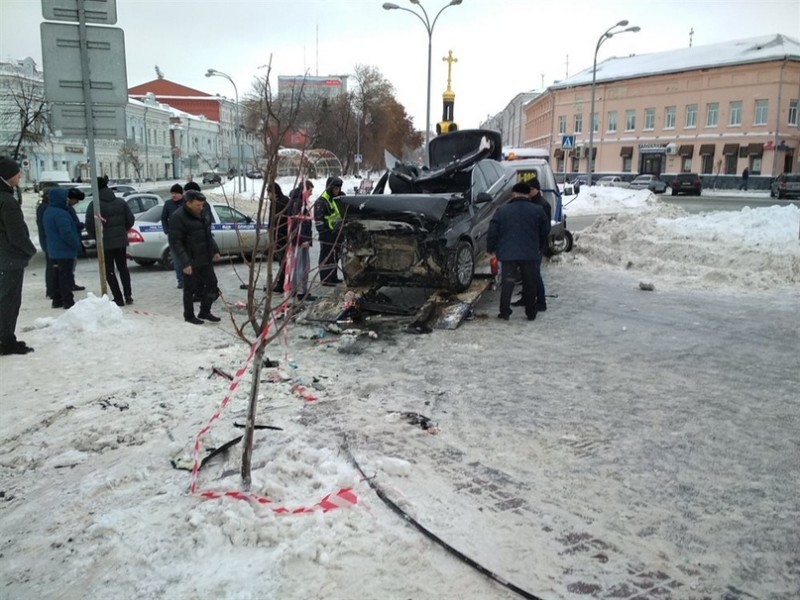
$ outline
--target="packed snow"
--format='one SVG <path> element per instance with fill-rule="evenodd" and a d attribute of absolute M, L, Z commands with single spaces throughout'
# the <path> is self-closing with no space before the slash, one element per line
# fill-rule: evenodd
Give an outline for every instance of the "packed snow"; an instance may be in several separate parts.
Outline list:
<path fill-rule="evenodd" d="M 249 346 L 232 332 L 231 319 L 241 319 L 239 279 L 220 267 L 220 284 L 230 315 L 218 326 L 189 326 L 180 317 L 180 298 L 170 273 L 134 268 L 135 306 L 121 308 L 87 290 L 69 311 L 53 311 L 43 293 L 42 261 L 28 268 L 17 336 L 36 348 L 32 355 L 0 357 L 2 416 L 0 423 L 0 598 L 233 598 L 512 598 L 516 595 L 456 560 L 383 505 L 342 450 L 346 438 L 357 461 L 413 517 L 497 574 L 545 598 L 584 598 L 583 587 L 558 587 L 570 557 L 543 541 L 532 549 L 514 533 L 530 525 L 530 516 L 489 514 L 476 504 L 466 504 L 434 465 L 454 460 L 460 443 L 487 441 L 486 455 L 465 456 L 465 462 L 487 460 L 514 472 L 545 451 L 524 449 L 536 429 L 494 429 L 481 415 L 484 373 L 515 368 L 500 349 L 530 347 L 531 340 L 492 321 L 464 323 L 458 331 L 415 336 L 376 326 L 374 337 L 347 344 L 320 324 L 298 320 L 266 352 L 280 366 L 263 369 L 257 422 L 282 428 L 256 431 L 251 492 L 270 502 L 230 497 L 207 499 L 190 492 L 195 439 L 206 424 L 214 425 L 201 442 L 201 455 L 243 433 L 250 384 L 248 373 L 225 406 L 231 383 L 211 368 L 233 375 L 247 364 Z M 800 290 L 800 210 L 796 204 L 690 215 L 646 191 L 584 187 L 578 196 L 564 198 L 567 217 L 599 215 L 592 225 L 576 234 L 575 249 L 546 263 L 545 280 L 565 283 L 601 273 L 628 273 L 677 294 L 762 294 L 766 303 L 777 293 L 782 306 Z M 544 491 L 537 538 L 569 521 L 568 515 L 593 513 L 592 500 L 613 506 L 610 489 L 599 483 L 594 487 Z M 651 537 L 645 545 L 623 545 L 625 519 L 635 522 L 647 508 L 633 497 L 599 521 L 630 559 L 667 553 L 673 538 Z M 197 491 L 239 492 L 241 445 L 235 445 L 198 472 Z M 474 412 L 473 426 L 450 432 L 409 423 L 405 411 L 436 412 L 443 421 Z M 207 195 L 227 198 L 244 212 L 255 213 L 261 186 L 238 195 L 234 179 Z M 494 391 L 507 396 L 515 385 L 541 387 L 537 372 L 527 369 L 504 374 Z M 593 425 L 576 414 L 574 432 L 554 437 L 552 449 L 576 446 Z M 761 597 L 782 598 L 796 581 L 768 582 L 776 592 Z M 485 472 L 483 495 L 501 494 L 503 486 Z M 559 318 L 558 298 L 531 331 Z M 93 262 L 82 261 L 78 276 L 85 284 L 96 270 Z M 552 417 L 532 405 L 522 422 Z M 563 454 L 563 470 L 578 469 L 578 457 Z M 777 506 L 786 527 L 797 528 L 791 512 Z M 34 239 L 33 198 L 24 204 Z M 663 503 L 652 518 L 666 522 L 669 512 Z M 491 295 L 481 310 L 493 313 L 497 296 Z M 344 189 L 349 195 L 361 180 L 347 178 Z M 456 374 L 462 364 L 475 365 L 477 372 Z M 694 544 L 691 532 L 685 532 L 687 557 Z M 673 598 L 696 597 L 684 586 Z M 296 181 L 279 180 L 287 194 Z M 315 193 L 321 193 L 325 180 L 315 180 Z M 687 565 L 685 578 L 699 577 Z M 624 574 L 632 563 L 615 565 Z M 554 501 L 561 492 L 573 500 Z"/>

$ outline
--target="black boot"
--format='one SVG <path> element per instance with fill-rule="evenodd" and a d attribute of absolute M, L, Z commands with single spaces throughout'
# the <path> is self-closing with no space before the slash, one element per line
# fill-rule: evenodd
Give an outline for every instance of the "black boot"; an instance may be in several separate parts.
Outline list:
<path fill-rule="evenodd" d="M 201 320 L 193 315 L 189 315 L 191 316 L 185 316 L 185 321 L 192 324 L 199 325 L 204 324 L 204 321 Z"/>
<path fill-rule="evenodd" d="M 209 311 L 202 311 L 198 313 L 198 318 L 212 322 L 220 322 L 221 320 L 220 318 L 212 314 L 209 309 Z"/>

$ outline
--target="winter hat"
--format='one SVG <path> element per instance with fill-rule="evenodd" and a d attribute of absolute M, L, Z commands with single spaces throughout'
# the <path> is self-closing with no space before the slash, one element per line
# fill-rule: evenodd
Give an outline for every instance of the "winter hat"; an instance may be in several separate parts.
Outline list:
<path fill-rule="evenodd" d="M 326 189 L 332 189 L 335 187 L 342 187 L 343 183 L 342 179 L 334 176 L 335 177 L 329 177 L 326 184 Z"/>
<path fill-rule="evenodd" d="M 20 171 L 20 167 L 17 162 L 10 158 L 2 158 L 0 161 L 0 176 L 7 181 L 17 175 Z"/>
<path fill-rule="evenodd" d="M 170 193 L 174 193 L 183 194 L 184 190 L 184 189 L 181 185 L 176 183 L 170 189 Z"/>
<path fill-rule="evenodd" d="M 518 182 L 512 187 L 512 192 L 517 193 L 528 195 L 530 192 L 530 186 L 526 183 L 522 182 Z"/>
<path fill-rule="evenodd" d="M 67 193 L 67 198 L 76 200 L 81 201 L 85 199 L 85 193 L 78 189 L 74 188 L 70 188 Z"/>
<path fill-rule="evenodd" d="M 98 187 L 99 189 L 103 189 L 108 187 L 108 180 L 104 177 L 98 177 L 97 179 Z"/>
<path fill-rule="evenodd" d="M 528 182 L 529 185 L 531 189 L 541 190 L 540 183 L 538 179 L 539 178 L 534 178 Z"/>
<path fill-rule="evenodd" d="M 193 181 L 189 181 L 183 188 L 184 192 L 192 190 L 200 192 L 201 190 L 200 185 Z"/>

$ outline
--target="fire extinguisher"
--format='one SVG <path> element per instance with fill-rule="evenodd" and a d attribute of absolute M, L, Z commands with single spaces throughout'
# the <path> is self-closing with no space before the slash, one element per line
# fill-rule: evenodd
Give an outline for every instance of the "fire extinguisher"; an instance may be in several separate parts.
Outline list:
<path fill-rule="evenodd" d="M 490 271 L 493 278 L 491 285 L 491 289 L 497 289 L 499 286 L 499 262 L 496 256 L 492 256 L 489 263 L 490 265 Z"/>

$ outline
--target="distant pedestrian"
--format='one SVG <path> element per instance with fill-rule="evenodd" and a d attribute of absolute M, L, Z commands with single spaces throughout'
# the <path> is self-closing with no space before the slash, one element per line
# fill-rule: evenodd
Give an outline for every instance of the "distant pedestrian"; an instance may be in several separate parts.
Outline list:
<path fill-rule="evenodd" d="M 537 315 L 535 281 L 536 262 L 541 260 L 543 245 L 546 241 L 550 228 L 550 223 L 547 219 L 544 210 L 529 200 L 530 186 L 526 183 L 516 183 L 512 189 L 512 198 L 508 203 L 498 208 L 490 222 L 487 237 L 487 252 L 494 254 L 501 263 L 501 286 L 499 318 L 508 320 L 512 312 L 510 305 L 516 278 L 522 278 L 522 296 L 528 320 L 534 320 Z"/>
<path fill-rule="evenodd" d="M 211 306 L 219 295 L 218 284 L 213 265 L 220 257 L 219 250 L 211 231 L 211 223 L 205 210 L 206 198 L 201 192 L 191 190 L 184 193 L 184 205 L 170 217 L 169 228 L 170 249 L 175 252 L 183 266 L 184 279 L 183 298 L 183 315 L 186 322 L 194 324 L 203 324 L 204 320 L 218 323 L 221 319 L 211 313 Z M 196 294 L 200 299 L 200 310 L 195 317 L 193 303 Z"/>
<path fill-rule="evenodd" d="M 102 235 L 107 282 L 113 297 L 114 302 L 119 306 L 133 303 L 130 273 L 127 264 L 128 230 L 134 225 L 135 219 L 130 207 L 123 199 L 117 198 L 113 192 L 107 187 L 107 183 L 104 178 L 98 178 L 99 196 L 99 208 L 102 224 Z M 89 238 L 96 239 L 94 200 L 88 206 L 85 217 L 85 224 Z M 119 272 L 119 282 L 116 275 L 115 267 Z"/>
<path fill-rule="evenodd" d="M 19 165 L 13 159 L 4 158 L 0 160 L 0 355 L 25 354 L 34 351 L 26 343 L 16 338 L 15 331 L 22 300 L 22 294 L 24 270 L 30 260 L 36 253 L 36 248 L 32 242 L 24 217 L 21 206 L 14 197 L 14 190 L 21 180 L 22 174 Z"/>
<path fill-rule="evenodd" d="M 169 236 L 169 219 L 173 213 L 181 207 L 184 202 L 183 197 L 184 189 L 180 184 L 176 183 L 170 189 L 170 193 L 171 199 L 165 203 L 162 211 L 161 220 L 162 229 L 165 235 Z M 170 252 L 176 276 L 177 284 L 177 289 L 182 289 L 184 285 L 183 265 L 180 263 L 179 258 L 170 247 Z"/>
<path fill-rule="evenodd" d="M 74 264 L 81 247 L 80 235 L 68 207 L 67 189 L 54 187 L 49 190 L 49 201 L 43 217 L 47 248 L 47 256 L 53 272 L 52 308 L 59 308 L 70 309 L 74 304 Z"/>
<path fill-rule="evenodd" d="M 741 190 L 747 191 L 748 189 L 749 174 L 749 170 L 746 166 L 742 173 L 742 180 L 740 185 L 739 188 Z"/>
<path fill-rule="evenodd" d="M 343 180 L 338 177 L 330 177 L 325 190 L 316 201 L 314 207 L 314 219 L 320 242 L 319 263 L 319 273 L 322 286 L 334 286 L 341 282 L 338 278 L 337 271 L 338 267 L 341 241 L 342 213 L 341 207 L 336 198 L 342 195 Z"/>

